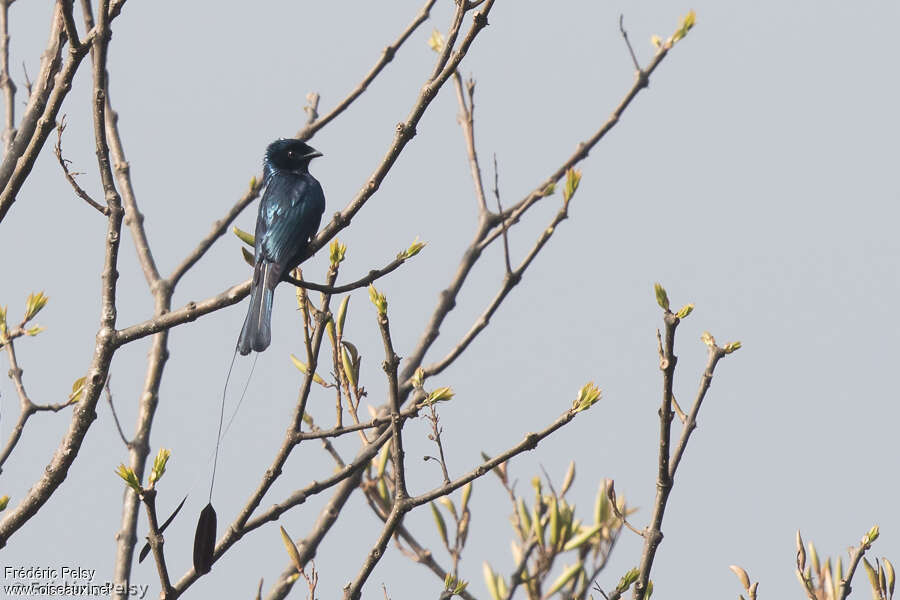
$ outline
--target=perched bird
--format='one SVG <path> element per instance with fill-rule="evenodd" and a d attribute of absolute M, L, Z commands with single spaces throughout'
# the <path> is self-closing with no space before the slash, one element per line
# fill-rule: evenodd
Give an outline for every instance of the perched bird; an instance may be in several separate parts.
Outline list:
<path fill-rule="evenodd" d="M 254 270 L 248 312 L 237 345 L 238 353 L 246 356 L 251 350 L 261 352 L 269 346 L 271 339 L 271 318 L 274 290 L 278 283 L 300 263 L 311 239 L 317 231 L 325 208 L 325 198 L 320 184 L 308 171 L 310 160 L 323 155 L 302 141 L 294 139 L 281 139 L 269 144 L 264 159 L 264 179 L 265 191 L 260 202 L 255 231 Z"/>

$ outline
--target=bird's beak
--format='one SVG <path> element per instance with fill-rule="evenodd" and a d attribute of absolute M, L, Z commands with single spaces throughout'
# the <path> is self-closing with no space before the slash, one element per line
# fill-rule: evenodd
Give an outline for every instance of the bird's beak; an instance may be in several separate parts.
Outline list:
<path fill-rule="evenodd" d="M 312 149 L 312 151 L 304 156 L 304 158 L 312 159 L 318 157 L 322 157 L 323 155 L 322 153 L 317 150 Z"/>

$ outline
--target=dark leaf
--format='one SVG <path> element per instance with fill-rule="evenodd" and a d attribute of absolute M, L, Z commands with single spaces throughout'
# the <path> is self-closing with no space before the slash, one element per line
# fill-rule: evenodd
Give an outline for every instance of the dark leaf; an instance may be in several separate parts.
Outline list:
<path fill-rule="evenodd" d="M 187 497 L 186 495 L 172 513 L 160 527 L 158 532 L 163 533 L 168 526 L 174 519 L 177 515 L 185 503 Z M 142 547 L 139 556 L 139 564 L 143 561 L 149 553 L 151 549 L 149 542 Z"/>

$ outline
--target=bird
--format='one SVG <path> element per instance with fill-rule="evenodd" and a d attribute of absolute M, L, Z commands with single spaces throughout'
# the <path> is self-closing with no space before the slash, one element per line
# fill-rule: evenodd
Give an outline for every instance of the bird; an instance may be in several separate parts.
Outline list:
<path fill-rule="evenodd" d="M 255 231 L 254 267 L 249 306 L 237 345 L 238 351 L 243 357 L 252 351 L 262 352 L 271 344 L 271 318 L 274 289 L 304 258 L 310 241 L 317 231 L 325 208 L 325 198 L 321 185 L 309 172 L 309 164 L 314 158 L 321 157 L 322 153 L 298 139 L 278 139 L 267 147 L 263 161 L 265 190 L 259 205 Z"/>

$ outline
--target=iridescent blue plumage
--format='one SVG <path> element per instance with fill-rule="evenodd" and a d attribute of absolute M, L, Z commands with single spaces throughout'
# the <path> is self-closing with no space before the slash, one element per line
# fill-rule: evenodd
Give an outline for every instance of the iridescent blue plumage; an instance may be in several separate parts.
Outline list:
<path fill-rule="evenodd" d="M 319 183 L 308 171 L 309 162 L 322 154 L 303 142 L 295 139 L 281 139 L 268 146 L 264 161 L 264 183 L 266 187 L 260 203 L 255 230 L 254 271 L 249 308 L 237 346 L 239 353 L 246 356 L 251 350 L 262 352 L 271 342 L 271 313 L 275 286 L 303 260 L 310 240 L 318 229 L 325 206 L 324 194 Z"/>

